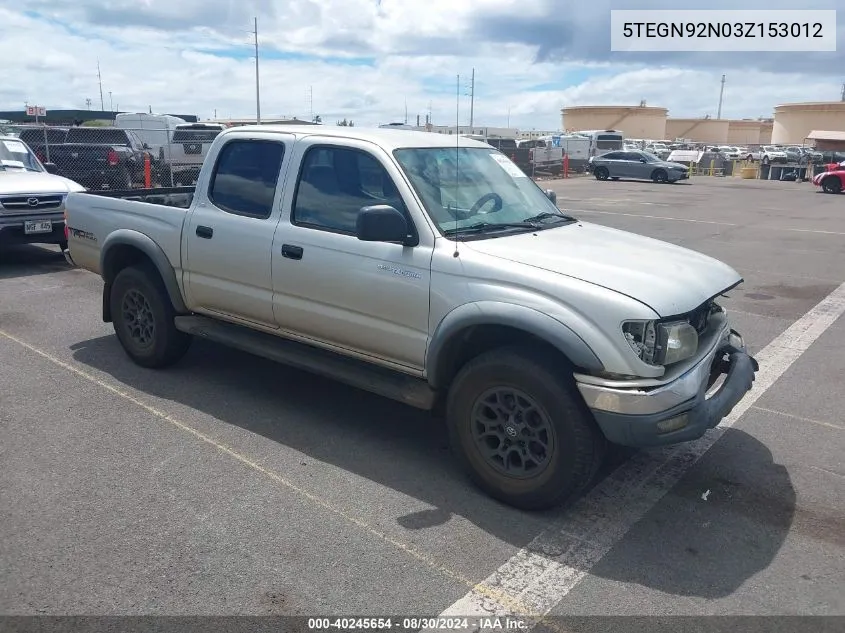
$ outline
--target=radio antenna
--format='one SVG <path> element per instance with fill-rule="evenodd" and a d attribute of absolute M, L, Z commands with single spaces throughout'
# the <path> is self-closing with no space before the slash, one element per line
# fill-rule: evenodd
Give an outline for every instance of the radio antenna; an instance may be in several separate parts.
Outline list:
<path fill-rule="evenodd" d="M 456 88 L 456 136 L 455 187 L 455 208 L 454 212 L 455 224 L 455 250 L 452 257 L 458 258 L 459 254 L 458 246 L 459 242 L 458 224 L 459 178 L 459 158 L 460 118 L 460 96 L 461 92 L 460 75 L 458 73 Z"/>

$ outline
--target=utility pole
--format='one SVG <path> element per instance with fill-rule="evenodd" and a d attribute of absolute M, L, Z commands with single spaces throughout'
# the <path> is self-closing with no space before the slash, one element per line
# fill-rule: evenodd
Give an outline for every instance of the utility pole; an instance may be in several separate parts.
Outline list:
<path fill-rule="evenodd" d="M 405 98 L 404 105 L 404 124 L 407 125 L 408 121 L 407 98 L 406 100 Z"/>
<path fill-rule="evenodd" d="M 842 86 L 841 101 L 845 102 L 845 84 L 844 82 Z"/>
<path fill-rule="evenodd" d="M 255 58 L 255 78 L 256 100 L 256 121 L 259 125 L 261 121 L 260 108 L 260 92 L 259 69 L 258 31 L 257 15 L 254 19 L 254 36 Z"/>
<path fill-rule="evenodd" d="M 473 129 L 474 115 L 474 96 L 475 74 L 475 70 L 473 67 L 471 76 L 470 95 L 471 99 L 470 110 L 470 128 L 471 134 Z"/>
<path fill-rule="evenodd" d="M 721 85 L 719 101 L 717 113 L 717 119 L 721 119 L 721 115 L 723 99 L 724 89 L 726 79 L 726 75 L 722 74 Z"/>
<path fill-rule="evenodd" d="M 104 102 L 102 86 L 102 81 L 99 61 L 98 59 L 97 64 L 98 78 L 101 103 L 101 111 L 105 110 L 104 106 Z"/>
<path fill-rule="evenodd" d="M 313 86 L 309 86 L 309 118 L 310 122 L 314 123 L 313 102 Z"/>
<path fill-rule="evenodd" d="M 110 91 L 108 92 L 110 99 L 110 109 L 112 112 L 114 111 L 112 95 L 112 91 Z"/>

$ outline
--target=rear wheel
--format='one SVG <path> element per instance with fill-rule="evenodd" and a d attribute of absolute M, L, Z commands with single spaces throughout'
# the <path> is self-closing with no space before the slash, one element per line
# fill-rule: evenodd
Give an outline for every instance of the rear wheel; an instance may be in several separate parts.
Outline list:
<path fill-rule="evenodd" d="M 658 169 L 653 172 L 652 176 L 652 180 L 656 183 L 660 183 L 660 184 L 668 182 L 668 176 L 667 172 L 663 169 Z"/>
<path fill-rule="evenodd" d="M 126 268 L 120 271 L 114 280 L 109 300 L 115 333 L 128 356 L 138 365 L 151 368 L 165 367 L 178 361 L 187 351 L 191 342 L 191 336 L 176 329 L 174 321 L 175 314 L 163 283 L 157 271 L 150 265 L 141 265 Z"/>
<path fill-rule="evenodd" d="M 601 180 L 603 181 L 608 179 L 609 175 L 609 170 L 605 167 L 596 167 L 594 170 L 594 174 L 597 180 Z"/>
<path fill-rule="evenodd" d="M 579 494 L 595 475 L 603 459 L 605 442 L 570 379 L 560 372 L 560 363 L 546 358 L 542 352 L 518 348 L 506 348 L 485 353 L 469 362 L 458 374 L 450 388 L 447 403 L 447 416 L 452 447 L 459 461 L 475 483 L 491 496 L 510 505 L 527 510 L 537 510 L 553 507 Z"/>
<path fill-rule="evenodd" d="M 833 176 L 829 176 L 822 181 L 822 188 L 825 193 L 836 194 L 840 193 L 842 190 L 842 183 L 838 177 Z"/>

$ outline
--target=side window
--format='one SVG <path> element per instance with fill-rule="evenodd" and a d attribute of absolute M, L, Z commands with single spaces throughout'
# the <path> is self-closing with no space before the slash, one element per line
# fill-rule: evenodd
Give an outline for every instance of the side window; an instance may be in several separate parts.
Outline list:
<path fill-rule="evenodd" d="M 355 233 L 358 213 L 362 207 L 383 204 L 388 204 L 405 213 L 404 204 L 391 178 L 379 161 L 369 154 L 356 149 L 320 146 L 315 146 L 308 150 L 304 158 L 292 212 L 292 223 L 344 233 Z"/>
<path fill-rule="evenodd" d="M 608 160 L 618 160 L 623 159 L 624 155 L 620 152 L 608 152 L 603 155 L 602 158 Z"/>
<path fill-rule="evenodd" d="M 263 219 L 267 218 L 271 215 L 274 196 L 284 154 L 284 144 L 274 141 L 242 140 L 233 140 L 225 144 L 219 153 L 207 195 L 213 204 L 224 211 L 234 214 Z"/>

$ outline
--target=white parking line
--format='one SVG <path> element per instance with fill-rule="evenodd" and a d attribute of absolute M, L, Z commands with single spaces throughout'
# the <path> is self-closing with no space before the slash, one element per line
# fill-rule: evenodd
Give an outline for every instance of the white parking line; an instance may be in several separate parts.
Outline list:
<path fill-rule="evenodd" d="M 680 479 L 714 444 L 786 371 L 845 311 L 845 282 L 777 337 L 756 356 L 760 366 L 753 389 L 716 428 L 697 441 L 652 452 L 641 452 L 614 472 L 577 503 L 551 528 L 543 532 L 500 567 L 477 587 L 446 609 L 441 615 L 445 617 L 526 616 L 541 618 L 560 602 L 625 535 L 633 525 L 643 518 Z M 490 598 L 497 590 L 532 608 L 532 614 L 516 613 Z"/>
<path fill-rule="evenodd" d="M 743 226 L 733 223 L 693 219 L 662 216 L 657 216 L 642 214 L 602 211 L 590 209 L 579 209 L 562 207 L 562 211 L 568 211 L 572 213 L 590 213 L 606 215 L 631 217 L 648 219 L 674 221 L 708 224 L 726 226 Z M 845 232 L 828 231 L 822 230 L 791 228 L 769 227 L 762 225 L 753 225 L 754 230 L 764 230 L 818 234 L 831 235 L 845 235 Z"/>

